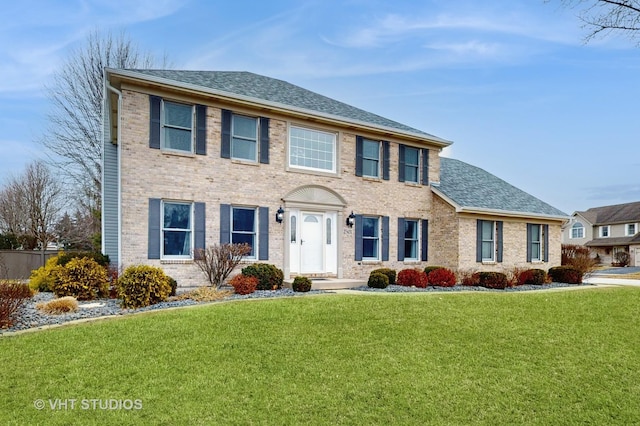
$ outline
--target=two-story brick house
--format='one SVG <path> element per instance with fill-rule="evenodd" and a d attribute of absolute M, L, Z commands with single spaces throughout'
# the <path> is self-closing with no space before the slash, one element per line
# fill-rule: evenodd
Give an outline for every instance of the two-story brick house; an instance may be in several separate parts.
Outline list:
<path fill-rule="evenodd" d="M 573 213 L 570 219 L 563 228 L 562 240 L 564 244 L 583 245 L 590 248 L 593 253 L 599 257 L 601 263 L 607 264 L 616 263 L 616 254 L 620 252 L 628 253 L 630 258 L 630 265 L 640 266 L 640 202 L 632 202 L 591 208 L 585 211 L 577 211 Z"/>
<path fill-rule="evenodd" d="M 279 80 L 245 72 L 218 72 L 106 69 L 105 76 L 103 179 L 103 250 L 117 265 L 148 264 L 160 266 L 182 286 L 202 285 L 205 281 L 193 261 L 194 250 L 217 243 L 246 242 L 253 248 L 246 260 L 272 263 L 283 270 L 286 278 L 296 275 L 362 280 L 375 268 L 384 267 L 399 269 L 437 264 L 454 268 L 503 269 L 534 264 L 545 269 L 560 263 L 560 225 L 567 215 L 477 168 L 458 161 L 440 158 L 439 152 L 451 142 Z M 456 190 L 459 173 L 477 179 Z M 475 191 L 476 198 L 462 197 L 466 191 Z"/>

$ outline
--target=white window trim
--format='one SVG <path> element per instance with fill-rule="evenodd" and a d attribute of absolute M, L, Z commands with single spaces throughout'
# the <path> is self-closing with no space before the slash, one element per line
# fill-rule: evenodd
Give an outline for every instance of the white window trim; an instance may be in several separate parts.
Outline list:
<path fill-rule="evenodd" d="M 369 237 L 364 235 L 364 230 L 363 228 L 362 237 L 363 250 L 362 253 L 363 257 L 362 258 L 363 261 L 381 261 L 382 239 L 382 220 L 380 216 L 363 216 L 363 220 L 366 219 L 376 219 L 377 223 L 377 237 L 373 238 L 374 237 Z M 364 240 L 377 240 L 378 244 L 377 245 L 377 250 L 376 257 L 368 257 L 364 255 Z"/>
<path fill-rule="evenodd" d="M 289 124 L 289 128 L 287 140 L 288 145 L 287 150 L 287 156 L 286 163 L 288 168 L 296 170 L 301 170 L 310 171 L 318 173 L 329 174 L 336 175 L 338 168 L 337 164 L 338 162 L 338 133 L 326 130 L 295 124 Z M 291 164 L 291 152 L 292 148 L 291 137 L 293 128 L 301 130 L 306 130 L 326 134 L 332 136 L 333 140 L 332 169 L 328 169 L 309 167 Z"/>
<path fill-rule="evenodd" d="M 543 258 L 544 248 L 543 246 L 544 242 L 544 229 L 543 225 L 537 224 L 532 224 L 532 226 L 538 226 L 538 232 L 535 236 L 532 231 L 531 236 L 530 246 L 531 252 L 531 262 L 537 262 L 535 263 L 543 262 Z M 534 251 L 533 249 L 535 243 L 538 247 L 538 253 L 534 255 Z M 538 241 L 534 240 L 534 236 L 538 238 Z"/>
<path fill-rule="evenodd" d="M 178 102 L 170 101 L 163 99 L 161 101 L 160 124 L 160 146 L 162 151 L 181 153 L 195 153 L 195 128 L 196 116 L 195 105 Z M 182 127 L 170 125 L 166 125 L 165 120 L 165 103 L 168 103 L 186 106 L 190 106 L 192 111 L 191 126 L 190 132 L 191 136 L 191 144 L 189 151 L 166 147 L 165 138 L 165 128 L 172 128 L 186 130 L 188 129 L 186 127 Z"/>
<path fill-rule="evenodd" d="M 492 257 L 490 258 L 486 258 L 482 257 L 482 263 L 496 263 L 496 253 L 497 247 L 496 249 L 497 231 L 497 222 L 490 220 L 482 220 L 482 223 L 487 222 L 492 223 L 492 240 L 486 240 L 482 239 L 481 244 L 481 253 L 483 252 L 482 247 L 485 241 L 491 241 L 492 247 L 491 253 Z M 481 229 L 481 234 L 483 234 L 482 231 Z"/>
<path fill-rule="evenodd" d="M 368 178 L 377 179 L 381 179 L 382 175 L 382 169 L 381 165 L 382 161 L 382 145 L 381 141 L 377 141 L 370 139 L 363 138 L 362 141 L 363 148 L 362 165 L 362 176 Z M 377 144 L 378 148 L 378 158 L 376 159 L 368 157 L 365 157 L 364 152 L 364 145 L 366 142 Z M 372 175 L 366 174 L 364 168 L 364 164 L 365 160 L 372 161 L 377 161 L 377 170 L 376 168 L 377 175 Z"/>
<path fill-rule="evenodd" d="M 405 160 L 404 158 L 405 163 L 404 178 L 406 183 L 415 184 L 420 184 L 421 180 L 422 158 L 421 151 L 419 148 L 411 146 L 405 146 Z M 418 161 L 416 167 L 417 168 L 416 179 L 415 181 L 407 179 L 407 167 L 413 167 L 413 165 L 408 166 L 407 163 L 406 149 L 413 149 L 417 151 L 417 157 Z"/>
<path fill-rule="evenodd" d="M 190 202 L 174 200 L 162 200 L 161 201 L 161 231 L 160 240 L 161 260 L 193 260 L 194 244 L 194 221 L 195 217 L 194 212 L 194 203 Z M 188 232 L 190 233 L 190 249 L 188 255 L 164 255 L 164 234 L 165 230 L 174 230 L 178 228 L 165 228 L 164 223 L 164 212 L 165 204 L 175 204 L 190 205 L 190 227 Z"/>
<path fill-rule="evenodd" d="M 231 157 L 232 159 L 245 162 L 256 163 L 258 162 L 260 146 L 259 140 L 260 138 L 260 118 L 242 114 L 232 113 L 231 126 L 231 147 L 230 145 Z M 234 122 L 236 116 L 253 119 L 255 120 L 256 128 L 256 139 L 251 139 L 244 137 L 236 137 L 234 134 Z M 255 142 L 256 147 L 255 150 L 255 158 L 250 159 L 239 157 L 234 156 L 234 139 L 243 139 L 241 140 Z"/>
<path fill-rule="evenodd" d="M 569 238 L 572 239 L 584 239 L 585 237 L 585 229 L 584 225 L 583 225 L 579 227 L 575 227 L 575 228 L 572 226 L 569 231 Z M 582 235 L 581 237 L 575 237 L 573 236 L 573 232 L 575 230 L 577 231 L 580 230 Z M 578 223 L 577 221 L 576 224 Z"/>
<path fill-rule="evenodd" d="M 599 237 L 602 238 L 609 238 L 611 234 L 610 226 L 608 225 L 604 225 L 599 227 Z M 607 235 L 605 236 L 603 231 L 605 230 L 603 229 L 607 229 Z"/>
<path fill-rule="evenodd" d="M 230 229 L 229 241 L 232 242 L 234 232 L 233 227 L 233 213 L 235 209 L 254 210 L 254 222 L 253 227 L 254 231 L 251 233 L 254 237 L 253 255 L 243 256 L 243 259 L 252 260 L 257 260 L 259 251 L 259 214 L 258 207 L 254 206 L 232 205 L 231 209 L 229 229 Z M 234 233 L 242 234 L 250 234 L 247 232 L 238 231 Z"/>
<path fill-rule="evenodd" d="M 638 227 L 637 223 L 626 223 L 625 226 L 625 236 L 634 236 L 638 231 Z M 634 233 L 629 233 L 629 226 L 630 226 L 633 225 L 634 227 Z"/>
<path fill-rule="evenodd" d="M 420 261 L 421 257 L 421 229 L 420 227 L 422 222 L 418 219 L 409 218 L 405 218 L 405 227 L 407 221 L 416 222 L 416 257 L 411 257 L 407 256 L 405 250 L 405 255 L 404 260 L 410 262 L 416 262 Z M 406 237 L 406 232 L 402 243 L 406 245 L 407 238 Z M 415 240 L 410 240 L 413 241 Z"/>

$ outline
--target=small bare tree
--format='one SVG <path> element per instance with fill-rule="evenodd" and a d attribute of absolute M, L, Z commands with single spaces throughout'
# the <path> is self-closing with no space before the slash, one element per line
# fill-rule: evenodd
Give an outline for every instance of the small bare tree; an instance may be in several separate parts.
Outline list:
<path fill-rule="evenodd" d="M 218 289 L 222 286 L 225 280 L 241 261 L 244 256 L 248 255 L 251 251 L 251 247 L 247 244 L 225 244 L 217 245 L 217 244 L 203 249 L 198 249 L 196 253 L 195 260 L 196 265 L 202 270 L 210 284 Z"/>
<path fill-rule="evenodd" d="M 42 161 L 36 161 L 28 165 L 24 173 L 17 177 L 12 178 L 0 193 L 0 221 L 7 231 L 17 235 L 20 241 L 34 240 L 41 250 L 45 250 L 48 244 L 56 239 L 52 230 L 64 206 L 64 198 L 61 184 L 50 171 Z"/>

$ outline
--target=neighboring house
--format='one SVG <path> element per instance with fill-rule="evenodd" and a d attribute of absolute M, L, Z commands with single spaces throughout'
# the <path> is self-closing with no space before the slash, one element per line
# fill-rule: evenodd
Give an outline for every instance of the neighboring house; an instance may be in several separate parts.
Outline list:
<path fill-rule="evenodd" d="M 621 252 L 628 252 L 630 257 L 630 265 L 640 266 L 640 202 L 591 208 L 585 211 L 575 211 L 570 219 L 563 227 L 562 242 L 566 244 L 584 245 L 590 248 L 592 252 L 600 258 L 601 263 L 607 264 L 616 263 L 616 253 Z"/>
<path fill-rule="evenodd" d="M 103 162 L 103 250 L 120 268 L 139 263 L 160 266 L 182 286 L 202 285 L 204 278 L 192 259 L 197 249 L 220 243 L 246 242 L 253 248 L 245 262 L 268 262 L 283 269 L 286 279 L 296 275 L 363 280 L 374 268 L 423 268 L 428 265 L 443 265 L 455 269 L 508 270 L 516 266 L 546 268 L 560 264 L 560 232 L 567 215 L 482 170 L 459 161 L 439 157 L 439 152 L 451 142 L 282 81 L 246 72 L 218 72 L 106 69 Z"/>

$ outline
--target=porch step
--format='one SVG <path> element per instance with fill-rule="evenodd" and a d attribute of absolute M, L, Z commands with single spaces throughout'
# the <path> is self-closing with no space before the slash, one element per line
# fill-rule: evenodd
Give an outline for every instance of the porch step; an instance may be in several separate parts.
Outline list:
<path fill-rule="evenodd" d="M 359 287 L 367 284 L 367 281 L 363 280 L 350 279 L 326 278 L 312 278 L 312 290 L 325 290 L 346 289 Z M 283 286 L 290 289 L 294 278 L 284 281 Z"/>

